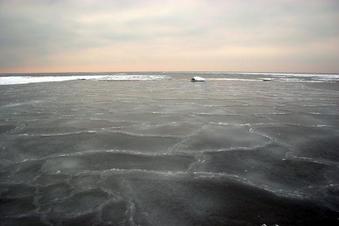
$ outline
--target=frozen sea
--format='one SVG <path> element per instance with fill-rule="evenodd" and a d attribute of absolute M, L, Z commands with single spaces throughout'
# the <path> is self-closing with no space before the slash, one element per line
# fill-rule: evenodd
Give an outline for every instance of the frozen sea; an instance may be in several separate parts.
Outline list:
<path fill-rule="evenodd" d="M 204 72 L 141 72 L 137 73 L 79 73 L 57 74 L 0 74 L 0 226 L 15 225 L 81 225 L 181 226 L 200 225 L 243 225 L 250 226 L 339 225 L 339 75 L 333 74 L 241 73 Z M 206 77 L 206 82 L 189 82 L 192 76 Z"/>

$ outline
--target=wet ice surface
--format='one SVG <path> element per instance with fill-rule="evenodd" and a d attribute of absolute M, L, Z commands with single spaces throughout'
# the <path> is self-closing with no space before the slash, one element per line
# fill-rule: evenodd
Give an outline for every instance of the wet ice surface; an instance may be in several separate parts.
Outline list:
<path fill-rule="evenodd" d="M 338 107 L 339 93 L 338 83 L 326 82 L 317 83 L 276 81 L 267 82 L 247 80 L 209 80 L 204 83 L 191 83 L 188 76 L 175 75 L 170 80 L 139 81 L 101 81 L 93 80 L 1 86 L 0 93 L 0 225 L 264 225 L 337 225 L 339 216 L 339 134 Z"/>

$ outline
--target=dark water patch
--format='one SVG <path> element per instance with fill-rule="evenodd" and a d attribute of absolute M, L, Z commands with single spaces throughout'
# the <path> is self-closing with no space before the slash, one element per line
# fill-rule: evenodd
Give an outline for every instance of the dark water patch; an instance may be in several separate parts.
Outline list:
<path fill-rule="evenodd" d="M 210 172 L 226 173 L 239 176 L 253 184 L 255 184 L 260 187 L 265 187 L 274 190 L 278 193 L 286 193 L 287 197 L 291 192 L 291 195 L 301 195 L 310 196 L 309 185 L 326 186 L 331 183 L 329 176 L 335 174 L 338 169 L 337 167 L 319 163 L 302 161 L 297 159 L 285 159 L 285 154 L 289 151 L 279 147 L 267 146 L 267 147 L 254 150 L 235 150 L 224 152 L 206 153 L 206 159 L 204 163 L 200 165 L 199 170 Z M 331 179 L 335 180 L 336 178 L 332 176 Z"/>
<path fill-rule="evenodd" d="M 1 219 L 1 226 L 13 226 L 17 225 L 24 226 L 46 226 L 50 225 L 48 223 L 44 223 L 39 216 L 32 215 L 32 216 L 13 217 L 9 217 Z"/>
<path fill-rule="evenodd" d="M 339 211 L 339 184 L 331 184 L 327 186 L 322 188 L 323 189 L 319 189 L 315 195 L 315 196 L 319 197 L 319 200 L 323 200 L 323 204 L 330 207 L 330 208 L 336 210 L 338 213 Z"/>
<path fill-rule="evenodd" d="M 0 184 L 0 197 L 5 198 L 19 198 L 23 197 L 34 196 L 35 191 L 35 187 L 24 184 Z"/>
<path fill-rule="evenodd" d="M 104 206 L 101 212 L 101 217 L 102 225 L 131 225 L 129 224 L 128 211 L 128 204 L 127 202 L 122 200 L 118 200 L 118 201 L 111 202 Z"/>
<path fill-rule="evenodd" d="M 33 203 L 33 197 L 10 198 L 2 198 L 1 196 L 0 201 L 0 219 L 3 217 L 8 216 L 12 216 L 24 214 L 28 214 L 36 209 L 36 207 Z"/>
<path fill-rule="evenodd" d="M 336 136 L 319 137 L 311 139 L 299 145 L 298 146 L 299 151 L 297 155 L 299 156 L 325 160 L 338 162 L 337 163 L 339 164 L 339 134 Z"/>
<path fill-rule="evenodd" d="M 293 146 L 299 143 L 306 142 L 311 138 L 313 139 L 318 137 L 319 138 L 330 137 L 336 135 L 337 133 L 335 129 L 326 127 L 314 127 L 299 125 L 278 125 L 274 126 L 271 126 L 256 128 L 256 131 L 267 135 L 277 140 Z"/>
<path fill-rule="evenodd" d="M 62 218 L 50 220 L 52 223 L 67 226 L 76 226 L 74 225 L 89 226 L 98 225 L 98 214 L 96 213 L 86 213 L 76 216 L 71 216 L 67 218 Z"/>
<path fill-rule="evenodd" d="M 339 135 L 335 128 L 329 127 L 319 127 L 297 126 L 278 126 L 276 127 L 266 127 L 258 128 L 257 130 L 272 137 L 277 140 L 289 146 L 291 151 L 290 155 L 320 159 L 331 161 L 338 161 L 339 159 L 337 148 L 339 144 L 338 141 Z"/>
<path fill-rule="evenodd" d="M 146 178 L 133 177 L 129 180 L 134 193 L 133 197 L 136 203 L 136 212 L 135 219 L 138 224 L 145 225 L 260 225 L 264 224 L 271 225 L 316 225 L 320 224 L 335 225 L 338 221 L 338 214 L 309 201 L 297 200 L 279 197 L 267 192 L 249 186 L 245 186 L 231 181 L 215 181 L 208 179 L 170 178 L 159 177 L 155 178 L 146 177 Z"/>
<path fill-rule="evenodd" d="M 16 126 L 12 125 L 5 125 L 1 124 L 3 125 L 0 124 L 0 135 L 3 134 L 7 133 L 16 128 Z"/>

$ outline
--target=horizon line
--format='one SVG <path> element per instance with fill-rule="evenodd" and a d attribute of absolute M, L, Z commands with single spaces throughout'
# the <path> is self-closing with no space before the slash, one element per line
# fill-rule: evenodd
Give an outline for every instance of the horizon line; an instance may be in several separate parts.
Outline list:
<path fill-rule="evenodd" d="M 129 71 L 56 71 L 52 71 L 46 72 L 48 71 L 32 72 L 0 72 L 0 76 L 2 74 L 54 74 L 65 73 L 63 74 L 72 73 L 121 73 L 150 72 L 155 73 L 153 72 L 168 73 L 166 72 L 173 73 L 182 73 L 209 72 L 230 73 L 275 73 L 296 74 L 339 74 L 339 72 L 312 72 L 284 71 L 243 71 L 233 70 L 235 71 L 229 70 L 178 70 L 133 70 Z"/>

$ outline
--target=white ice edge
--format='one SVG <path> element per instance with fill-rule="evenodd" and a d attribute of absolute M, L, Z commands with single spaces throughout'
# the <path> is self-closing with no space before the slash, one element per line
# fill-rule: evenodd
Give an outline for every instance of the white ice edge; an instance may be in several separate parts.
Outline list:
<path fill-rule="evenodd" d="M 8 85 L 25 84 L 34 83 L 53 82 L 57 82 L 77 80 L 87 80 L 110 81 L 138 81 L 155 80 L 159 80 L 168 78 L 168 76 L 162 75 L 76 75 L 72 75 L 70 76 L 8 76 L 0 77 L 0 85 Z"/>
<path fill-rule="evenodd" d="M 239 78 L 206 78 L 206 81 L 248 81 L 259 82 L 262 80 L 260 79 L 255 79 Z"/>
<path fill-rule="evenodd" d="M 325 74 L 307 73 L 278 73 L 270 72 L 272 73 L 266 72 L 251 72 L 245 73 L 235 73 L 233 74 L 244 75 L 258 75 L 271 76 L 275 76 L 294 77 L 315 77 L 321 79 L 339 79 L 339 74 Z"/>
<path fill-rule="evenodd" d="M 167 79 L 171 77 L 168 75 L 131 74 L 129 75 L 115 74 L 111 75 L 105 74 L 107 75 L 78 75 L 62 76 L 58 75 L 54 76 L 32 76 L 28 75 L 20 76 L 0 76 L 0 85 L 10 85 L 25 84 L 36 83 L 53 82 L 57 82 L 77 80 L 86 80 L 109 81 L 137 81 L 158 80 Z M 206 78 L 206 80 L 213 81 L 256 81 L 256 82 L 264 80 L 277 81 L 294 82 L 298 82 L 335 81 L 339 80 L 339 74 L 301 74 L 279 73 L 234 73 L 240 75 L 252 75 L 269 76 L 273 77 L 265 77 L 253 79 L 251 78 Z M 300 78 L 309 78 L 312 80 L 305 80 Z"/>
<path fill-rule="evenodd" d="M 281 76 L 273 77 L 274 75 L 271 75 L 272 77 L 252 78 L 254 79 L 246 78 L 206 78 L 206 81 L 235 81 L 254 82 L 260 82 L 264 80 L 268 81 L 287 82 L 319 82 L 334 81 L 338 81 L 339 79 L 339 77 L 330 77 L 312 76 L 308 76 L 310 77 L 304 76 L 303 78 L 299 77 L 294 77 L 287 75 L 286 76 L 286 77 Z M 305 80 L 305 78 L 309 78 L 311 80 Z M 265 75 L 268 76 L 270 76 L 269 75 Z"/>

